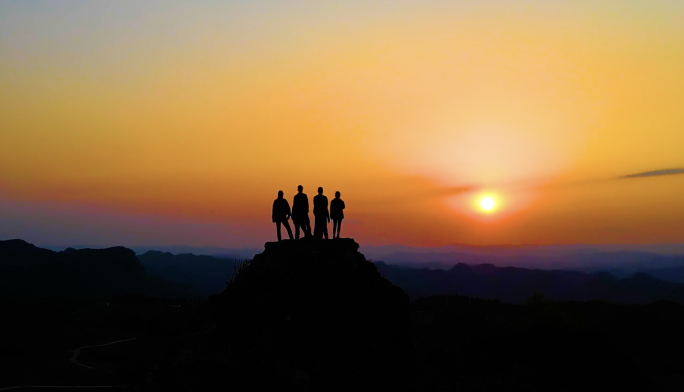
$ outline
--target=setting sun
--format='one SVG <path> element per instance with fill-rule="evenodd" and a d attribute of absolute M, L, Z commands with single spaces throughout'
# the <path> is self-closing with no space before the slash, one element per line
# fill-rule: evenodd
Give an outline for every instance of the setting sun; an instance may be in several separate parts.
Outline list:
<path fill-rule="evenodd" d="M 269 210 L 280 189 L 291 206 L 299 184 L 310 200 L 321 186 L 330 201 L 338 189 L 347 205 L 342 233 L 368 246 L 400 245 L 415 246 L 588 243 L 684 243 L 684 170 L 681 104 L 684 100 L 684 1 L 625 1 L 615 0 L 450 2 L 376 1 L 315 2 L 182 0 L 119 2 L 37 0 L 0 2 L 0 238 L 20 238 L 43 245 L 134 246 L 157 244 L 259 249 L 276 234 Z"/>
<path fill-rule="evenodd" d="M 496 205 L 495 200 L 491 197 L 485 197 L 481 199 L 480 203 L 480 207 L 485 211 L 489 212 L 493 210 Z"/>

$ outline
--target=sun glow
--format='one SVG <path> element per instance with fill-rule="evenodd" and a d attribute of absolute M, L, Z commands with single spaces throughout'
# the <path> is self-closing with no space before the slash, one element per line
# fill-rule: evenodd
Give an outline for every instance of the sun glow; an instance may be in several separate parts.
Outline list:
<path fill-rule="evenodd" d="M 487 197 L 483 197 L 480 201 L 480 207 L 486 212 L 492 212 L 496 206 L 496 203 L 493 197 L 489 196 L 485 196 Z"/>

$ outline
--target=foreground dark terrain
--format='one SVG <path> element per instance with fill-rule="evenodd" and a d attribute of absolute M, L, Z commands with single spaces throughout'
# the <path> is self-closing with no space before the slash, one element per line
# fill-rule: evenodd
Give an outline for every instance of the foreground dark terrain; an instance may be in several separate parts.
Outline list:
<path fill-rule="evenodd" d="M 206 300 L 176 300 L 140 295 L 120 295 L 83 298 L 46 296 L 38 298 L 5 297 L 1 302 L 5 331 L 0 337 L 0 388 L 19 386 L 116 386 L 120 389 L 201 391 L 206 390 L 346 390 L 367 387 L 384 390 L 543 391 L 627 390 L 640 391 L 684 391 L 684 338 L 684 307 L 676 302 L 660 301 L 636 305 L 592 301 L 576 302 L 551 301 L 531 292 L 520 305 L 462 296 L 429 296 L 410 300 L 403 290 L 389 282 L 357 251 L 358 245 L 351 240 L 335 241 L 270 244 L 250 263 L 242 264 L 225 291 Z"/>
<path fill-rule="evenodd" d="M 458 388 L 465 391 L 512 390 L 557 390 L 578 391 L 596 388 L 628 390 L 679 391 L 684 388 L 684 361 L 680 354 L 684 348 L 680 332 L 684 329 L 684 308 L 678 304 L 664 302 L 647 305 L 614 305 L 603 303 L 532 303 L 528 305 L 509 305 L 471 298 L 439 296 L 420 299 L 411 304 L 411 346 L 402 358 L 410 368 L 409 373 L 393 375 L 409 378 L 404 389 L 426 391 Z M 212 390 L 211 384 L 195 389 L 192 383 L 204 384 L 207 373 L 218 369 L 198 366 L 224 353 L 224 347 L 211 345 L 242 341 L 242 336 L 231 334 L 220 336 L 221 330 L 213 322 L 206 302 L 174 307 L 167 301 L 137 297 L 121 299 L 106 306 L 84 306 L 56 301 L 49 303 L 3 303 L 6 331 L 0 340 L 0 365 L 3 370 L 0 387 L 27 385 L 116 385 L 147 390 Z M 255 386 L 277 376 L 264 363 L 242 363 L 252 368 Z M 136 338 L 109 346 L 82 349 L 76 361 L 92 368 L 86 368 L 72 362 L 73 350 L 85 346 L 96 345 Z M 241 375 L 219 372 L 213 381 L 224 379 L 232 385 Z M 358 326 L 358 333 L 367 334 L 370 340 L 383 332 Z M 315 386 L 298 385 L 293 379 L 292 389 L 315 390 Z M 242 356 L 226 360 L 242 362 L 251 357 Z M 187 372 L 171 374 L 180 366 Z M 183 383 L 174 388 L 179 377 Z M 332 390 L 337 381 L 330 379 Z"/>
<path fill-rule="evenodd" d="M 196 316 L 200 307 L 188 303 L 141 296 L 111 298 L 108 303 L 69 300 L 60 298 L 24 301 L 16 300 L 2 300 L 3 320 L 3 333 L 0 337 L 0 367 L 2 371 L 0 387 L 25 386 L 110 386 L 115 385 L 145 387 L 150 385 L 151 373 L 167 354 L 169 345 L 178 335 L 194 329 L 200 320 Z M 80 350 L 77 354 L 73 351 L 81 347 L 88 347 Z"/>

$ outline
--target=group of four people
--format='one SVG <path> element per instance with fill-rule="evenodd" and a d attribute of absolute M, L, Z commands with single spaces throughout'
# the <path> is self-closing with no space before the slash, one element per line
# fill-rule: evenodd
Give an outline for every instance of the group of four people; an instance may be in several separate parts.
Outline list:
<path fill-rule="evenodd" d="M 281 225 L 284 225 L 288 233 L 290 239 L 293 239 L 292 231 L 288 222 L 289 218 L 291 217 L 295 226 L 295 238 L 300 239 L 300 228 L 303 233 L 304 237 L 312 237 L 309 215 L 309 203 L 307 195 L 303 193 L 303 185 L 298 185 L 298 193 L 294 196 L 292 210 L 287 200 L 283 198 L 283 191 L 278 191 L 278 198 L 273 202 L 272 217 L 272 221 L 276 224 L 278 241 L 281 241 Z M 340 191 L 335 192 L 335 198 L 330 203 L 330 212 L 328 209 L 328 198 L 323 195 L 323 187 L 318 187 L 318 194 L 313 199 L 315 222 L 313 237 L 320 239 L 324 237 L 328 240 L 328 223 L 333 219 L 333 238 L 339 238 L 342 220 L 344 219 L 344 214 L 345 204 L 340 198 Z"/>

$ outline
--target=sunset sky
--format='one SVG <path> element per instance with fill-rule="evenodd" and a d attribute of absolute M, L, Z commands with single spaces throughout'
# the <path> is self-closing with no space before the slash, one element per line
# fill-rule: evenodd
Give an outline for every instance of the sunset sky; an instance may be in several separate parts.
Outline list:
<path fill-rule="evenodd" d="M 291 203 L 299 183 L 311 199 L 321 185 L 330 199 L 338 189 L 347 206 L 341 234 L 370 245 L 401 244 L 418 246 L 516 244 L 684 243 L 684 172 L 684 147 L 684 0 L 434 1 L 430 0 L 260 1 L 70 1 L 7 0 L 0 2 L 0 239 L 18 238 L 44 245 L 129 245 L 259 246 L 276 237 L 269 211 L 279 189 Z M 488 195 L 497 203 L 492 211 L 483 211 L 479 202 Z"/>

